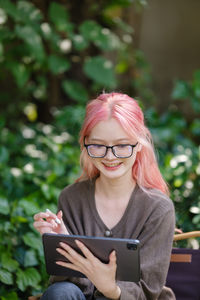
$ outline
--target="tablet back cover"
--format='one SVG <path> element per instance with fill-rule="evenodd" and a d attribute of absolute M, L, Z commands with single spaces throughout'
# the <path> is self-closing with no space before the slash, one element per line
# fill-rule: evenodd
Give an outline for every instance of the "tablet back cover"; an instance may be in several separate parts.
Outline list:
<path fill-rule="evenodd" d="M 85 275 L 77 271 L 72 270 L 56 264 L 55 262 L 59 260 L 62 261 L 67 261 L 67 259 L 56 251 L 56 247 L 58 249 L 60 241 L 66 243 L 69 245 L 79 253 L 81 254 L 80 250 L 75 243 L 74 240 L 77 239 L 84 243 L 87 248 L 98 258 L 104 263 L 108 263 L 109 258 L 109 254 L 114 250 L 116 251 L 117 261 L 117 268 L 116 279 L 121 281 L 125 281 L 138 282 L 140 279 L 140 270 L 139 247 L 139 240 L 125 239 L 109 238 L 99 237 L 95 237 L 68 235 L 46 233 L 42 235 L 45 258 L 46 268 L 48 275 L 66 276 L 69 277 L 85 277 Z"/>

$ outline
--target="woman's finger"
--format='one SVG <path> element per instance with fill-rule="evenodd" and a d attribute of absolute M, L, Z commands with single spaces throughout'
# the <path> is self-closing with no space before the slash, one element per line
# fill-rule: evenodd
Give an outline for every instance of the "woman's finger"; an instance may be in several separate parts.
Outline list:
<path fill-rule="evenodd" d="M 109 265 L 116 265 L 116 259 L 117 261 L 116 255 L 116 251 L 114 251 L 116 250 L 112 251 L 109 257 Z"/>
<path fill-rule="evenodd" d="M 33 226 L 36 228 L 44 227 L 48 227 L 53 228 L 54 226 L 52 223 L 44 221 L 37 221 L 33 223 Z"/>
<path fill-rule="evenodd" d="M 41 219 L 43 219 L 49 217 L 49 214 L 44 212 L 40 212 L 40 213 L 34 215 L 34 217 L 33 217 L 35 221 L 37 221 Z"/>
<path fill-rule="evenodd" d="M 75 240 L 75 241 L 77 245 L 80 249 L 86 258 L 90 260 L 90 261 L 96 259 L 96 258 L 92 253 L 83 243 L 78 240 Z"/>
<path fill-rule="evenodd" d="M 61 209 L 57 214 L 57 218 L 61 221 L 62 221 L 63 214 Z"/>
<path fill-rule="evenodd" d="M 73 264 L 61 261 L 56 261 L 56 264 L 60 265 L 64 267 L 69 268 L 73 270 L 75 270 L 81 272 L 78 266 L 77 266 Z"/>
<path fill-rule="evenodd" d="M 64 248 L 64 253 L 65 251 L 66 255 L 63 255 L 72 262 L 78 264 L 76 263 L 84 265 L 85 263 L 86 265 L 86 259 L 81 255 L 75 251 L 75 250 L 65 243 L 61 242 L 60 245 L 63 248 L 57 248 L 60 249 L 63 251 Z"/>
<path fill-rule="evenodd" d="M 77 257 L 75 257 L 67 252 L 67 251 L 60 248 L 56 248 L 56 251 L 65 257 L 69 262 L 70 263 L 80 267 L 83 265 L 78 259 L 77 261 Z"/>
<path fill-rule="evenodd" d="M 46 209 L 46 212 L 41 212 L 37 214 L 35 214 L 33 218 L 34 218 L 35 221 L 37 221 L 45 219 L 49 221 L 50 221 L 50 219 L 57 223 L 57 224 L 61 224 L 61 222 L 60 218 L 56 217 L 58 216 L 52 212 L 48 209 Z"/>

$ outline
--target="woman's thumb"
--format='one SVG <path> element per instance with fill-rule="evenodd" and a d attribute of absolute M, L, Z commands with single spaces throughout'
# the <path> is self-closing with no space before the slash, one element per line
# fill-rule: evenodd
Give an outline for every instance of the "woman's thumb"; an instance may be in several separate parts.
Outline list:
<path fill-rule="evenodd" d="M 110 255 L 109 258 L 109 263 L 112 264 L 116 263 L 116 252 L 117 251 L 113 250 Z"/>
<path fill-rule="evenodd" d="M 62 211 L 63 210 L 60 210 L 57 215 L 58 218 L 61 219 L 62 219 L 63 214 Z"/>

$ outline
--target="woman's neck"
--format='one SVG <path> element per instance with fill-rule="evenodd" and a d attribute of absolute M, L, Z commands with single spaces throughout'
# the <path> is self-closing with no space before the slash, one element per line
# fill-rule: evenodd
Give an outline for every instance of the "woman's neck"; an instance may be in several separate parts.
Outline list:
<path fill-rule="evenodd" d="M 106 177 L 100 175 L 97 179 L 96 182 L 96 186 L 95 188 L 97 193 L 99 193 L 107 199 L 108 201 L 114 199 L 119 199 L 124 198 L 125 195 L 131 195 L 135 187 L 136 183 L 132 177 L 127 178 L 127 180 L 124 180 L 124 178 L 111 179 L 105 178 Z"/>

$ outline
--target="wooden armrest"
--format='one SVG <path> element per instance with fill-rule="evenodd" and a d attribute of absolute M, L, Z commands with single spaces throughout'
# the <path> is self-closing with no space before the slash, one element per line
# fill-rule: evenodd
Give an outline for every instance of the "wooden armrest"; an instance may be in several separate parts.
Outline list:
<path fill-rule="evenodd" d="M 173 240 L 175 241 L 182 240 L 190 238 L 200 237 L 200 231 L 191 231 L 191 232 L 176 234 L 175 233 L 174 238 Z"/>

